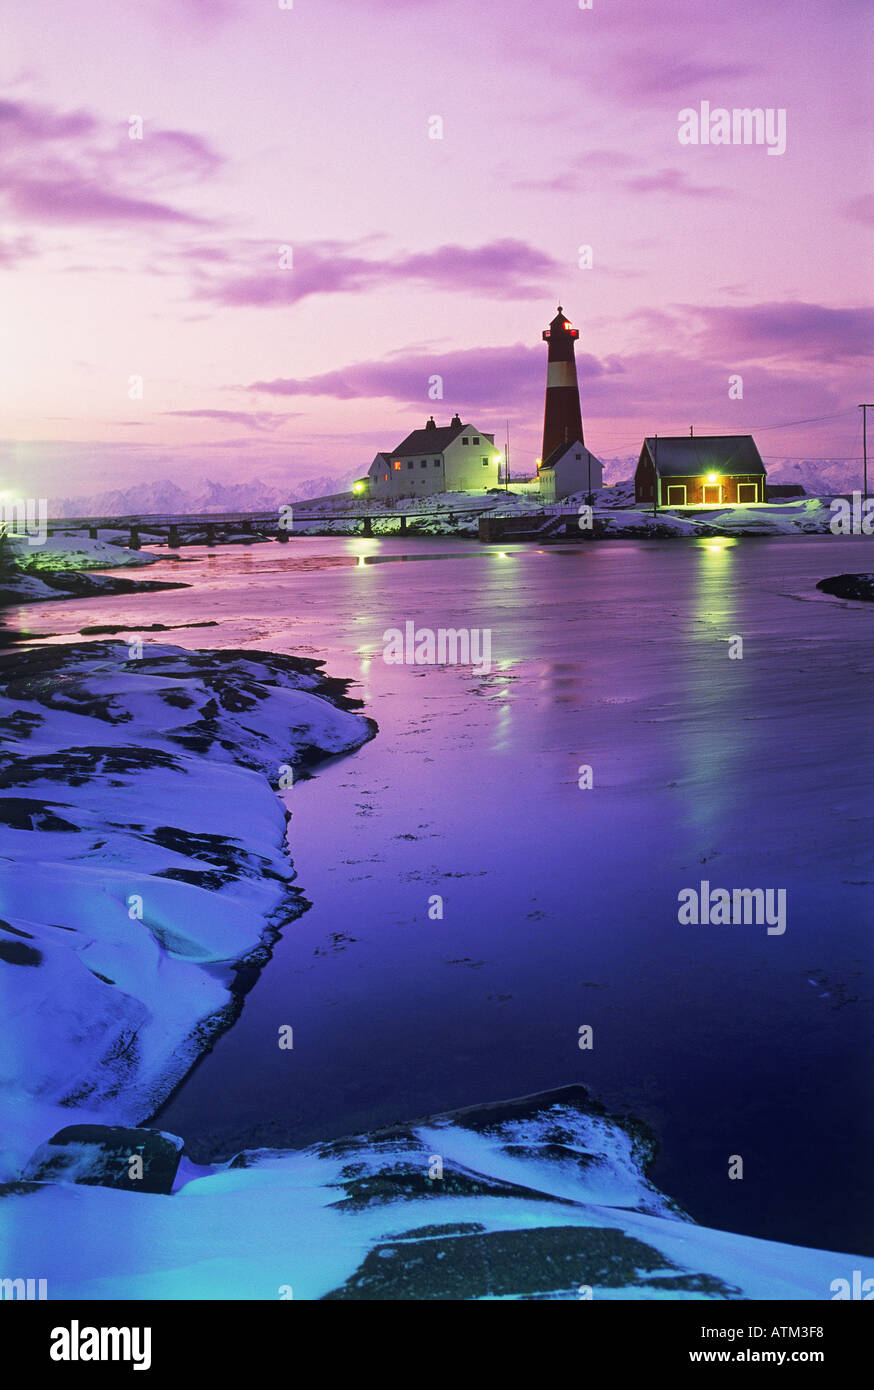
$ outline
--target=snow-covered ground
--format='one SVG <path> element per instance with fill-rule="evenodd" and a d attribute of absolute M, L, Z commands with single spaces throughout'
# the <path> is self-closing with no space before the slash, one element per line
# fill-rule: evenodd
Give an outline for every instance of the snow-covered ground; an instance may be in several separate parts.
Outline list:
<path fill-rule="evenodd" d="M 655 517 L 651 507 L 635 506 L 633 482 L 626 481 L 594 491 L 592 536 L 599 538 L 734 535 L 786 535 L 828 532 L 832 515 L 829 497 L 809 497 L 790 501 L 739 506 L 711 505 L 694 508 L 660 508 Z M 544 505 L 536 492 L 511 490 L 507 492 L 439 494 L 427 499 L 406 499 L 389 505 L 388 511 L 407 513 L 409 529 L 420 535 L 477 535 L 479 516 L 512 516 L 540 511 Z M 331 511 L 346 513 L 349 507 L 323 507 L 324 515 L 317 521 L 298 519 L 294 526 L 295 534 L 352 534 L 361 530 L 359 518 L 331 520 Z M 356 514 L 370 516 L 373 535 L 399 534 L 402 522 L 397 515 L 386 516 L 372 503 L 354 503 Z M 581 508 L 589 494 L 581 491 L 558 504 L 565 509 Z"/>
<path fill-rule="evenodd" d="M 147 551 L 131 550 L 103 539 L 94 539 L 74 532 L 48 535 L 43 542 L 34 545 L 29 538 L 22 536 L 11 536 L 8 543 L 12 559 L 19 567 L 29 572 L 44 570 L 87 570 L 142 566 L 154 564 L 156 557 Z"/>
<path fill-rule="evenodd" d="M 298 1151 L 252 1150 L 212 1169 L 181 1162 L 171 1195 L 150 1194 L 106 1172 L 99 1147 L 68 1145 L 67 1158 L 78 1162 L 64 1180 L 22 1190 L 0 1202 L 7 1267 L 46 1277 L 49 1299 L 611 1300 L 831 1299 L 833 1280 L 872 1273 L 871 1260 L 744 1237 L 696 1225 L 646 1179 L 652 1144 L 644 1130 L 610 1116 L 577 1085 L 522 1100 L 464 1110 Z M 172 1173 L 179 1141 L 161 1140 Z M 90 1170 L 109 1186 L 87 1186 Z"/>
<path fill-rule="evenodd" d="M 342 683 L 323 679 L 315 662 L 248 652 L 184 652 L 178 648 L 109 642 L 17 652 L 0 660 L 0 719 L 5 737 L 0 815 L 5 823 L 0 885 L 0 1178 L 14 1176 L 37 1142 L 65 1124 L 89 1120 L 134 1123 L 149 1114 L 185 1072 L 211 1036 L 235 1015 L 234 977 L 241 962 L 263 962 L 272 932 L 300 913 L 285 845 L 286 812 L 272 788 L 291 767 L 357 747 L 372 736 L 373 724 L 343 705 Z"/>
<path fill-rule="evenodd" d="M 139 581 L 106 575 L 92 575 L 93 570 L 132 568 L 154 564 L 160 557 L 146 550 L 131 550 L 112 541 L 122 539 L 117 534 L 108 532 L 94 539 L 76 530 L 53 534 L 40 544 L 33 544 L 24 536 L 11 536 L 6 539 L 0 577 L 0 604 L 9 605 L 54 600 L 100 593 L 121 593 L 141 589 L 145 591 L 185 586 L 164 582 Z"/>

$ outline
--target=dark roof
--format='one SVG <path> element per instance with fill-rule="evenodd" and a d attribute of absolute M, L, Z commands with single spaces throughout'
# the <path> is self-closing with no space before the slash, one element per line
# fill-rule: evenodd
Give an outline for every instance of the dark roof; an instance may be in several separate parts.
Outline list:
<path fill-rule="evenodd" d="M 435 453 L 442 453 L 454 439 L 466 431 L 473 434 L 479 433 L 473 425 L 460 425 L 431 428 L 422 428 L 414 431 L 409 435 L 394 449 L 389 457 L 398 458 Z"/>
<path fill-rule="evenodd" d="M 545 468 L 554 468 L 563 457 L 567 453 L 573 450 L 578 451 L 583 455 L 583 461 L 585 461 L 585 457 L 588 451 L 585 445 L 582 441 L 571 441 L 570 443 L 558 445 L 541 465 L 540 472 Z M 591 457 L 595 458 L 594 453 Z"/>
<path fill-rule="evenodd" d="M 700 436 L 658 437 L 658 472 L 661 477 L 680 476 L 693 476 L 712 471 L 730 475 L 743 474 L 766 474 L 765 468 L 752 435 Z M 643 446 L 652 459 L 655 454 L 655 437 L 646 437 Z"/>

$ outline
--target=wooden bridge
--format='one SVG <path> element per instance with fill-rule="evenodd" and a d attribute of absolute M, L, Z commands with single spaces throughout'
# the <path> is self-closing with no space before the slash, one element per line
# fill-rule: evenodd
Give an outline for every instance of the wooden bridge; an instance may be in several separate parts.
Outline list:
<path fill-rule="evenodd" d="M 166 542 L 170 549 L 194 543 L 213 545 L 237 538 L 275 538 L 282 543 L 311 534 L 309 527 L 318 527 L 330 534 L 334 523 L 358 523 L 358 534 L 373 536 L 373 521 L 399 521 L 398 535 L 415 532 L 417 523 L 433 519 L 447 522 L 450 526 L 459 521 L 478 521 L 479 541 L 538 541 L 563 536 L 586 537 L 579 527 L 579 507 L 556 504 L 535 509 L 518 508 L 499 511 L 494 501 L 487 505 L 456 506 L 431 509 L 354 509 L 335 512 L 313 512 L 293 511 L 289 527 L 276 512 L 185 515 L 144 514 L 99 518 L 64 519 L 50 523 L 49 533 L 86 526 L 94 539 L 100 530 L 129 531 L 128 545 L 133 549 L 145 544 Z"/>

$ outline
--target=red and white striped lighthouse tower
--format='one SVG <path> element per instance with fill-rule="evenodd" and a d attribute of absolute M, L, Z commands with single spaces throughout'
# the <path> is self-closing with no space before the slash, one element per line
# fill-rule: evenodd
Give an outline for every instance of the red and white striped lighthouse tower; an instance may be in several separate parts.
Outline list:
<path fill-rule="evenodd" d="M 548 359 L 543 438 L 541 460 L 544 464 L 558 447 L 571 443 L 584 441 L 574 347 L 580 332 L 572 326 L 559 305 L 557 314 L 541 337 L 548 343 Z"/>

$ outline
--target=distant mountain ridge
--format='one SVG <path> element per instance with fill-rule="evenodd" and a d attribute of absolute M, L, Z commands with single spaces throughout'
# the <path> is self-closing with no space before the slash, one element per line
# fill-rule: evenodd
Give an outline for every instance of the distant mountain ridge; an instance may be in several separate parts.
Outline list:
<path fill-rule="evenodd" d="M 90 495 L 48 500 L 51 518 L 108 517 L 155 514 L 159 515 L 262 512 L 274 511 L 284 504 L 334 495 L 351 490 L 351 481 L 337 476 L 323 475 L 294 482 L 284 489 L 257 479 L 236 483 L 226 483 L 208 479 L 196 481 L 187 490 L 167 478 L 140 483 L 125 489 L 110 490 Z M 799 483 L 812 495 L 832 495 L 861 488 L 861 463 L 854 460 L 787 460 L 774 460 L 767 464 L 769 482 L 775 483 Z M 605 486 L 633 478 L 637 456 L 603 459 Z"/>
<path fill-rule="evenodd" d="M 323 476 L 297 481 L 283 489 L 257 479 L 229 484 L 208 479 L 194 484 L 191 489 L 184 489 L 170 479 L 161 479 L 137 484 L 129 488 L 105 491 L 91 495 L 49 500 L 49 514 L 54 518 L 142 515 L 222 513 L 273 511 L 285 504 L 348 490 L 351 485 L 338 477 Z"/>

